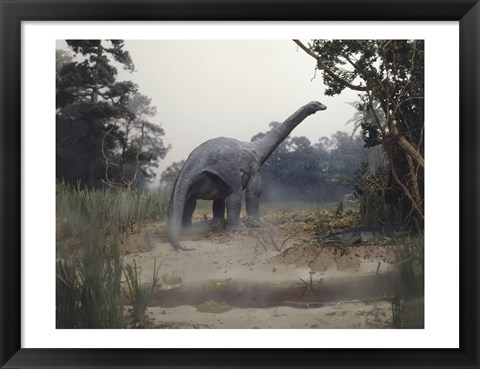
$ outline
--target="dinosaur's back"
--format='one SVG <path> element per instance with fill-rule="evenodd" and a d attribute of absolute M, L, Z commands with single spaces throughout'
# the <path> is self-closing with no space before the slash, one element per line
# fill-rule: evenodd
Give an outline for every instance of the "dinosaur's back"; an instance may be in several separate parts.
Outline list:
<path fill-rule="evenodd" d="M 232 138 L 222 137 L 218 137 L 206 141 L 193 150 L 188 157 L 182 170 L 182 172 L 199 175 L 203 172 L 209 172 L 219 176 L 228 183 L 233 178 L 237 177 L 243 172 L 249 172 L 253 162 L 258 160 L 257 156 L 249 144 Z"/>

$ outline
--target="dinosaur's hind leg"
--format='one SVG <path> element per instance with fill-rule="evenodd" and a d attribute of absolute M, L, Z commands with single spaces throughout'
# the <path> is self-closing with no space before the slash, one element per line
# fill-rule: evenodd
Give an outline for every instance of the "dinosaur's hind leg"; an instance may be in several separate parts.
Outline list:
<path fill-rule="evenodd" d="M 225 199 L 219 199 L 213 201 L 212 212 L 213 210 L 213 219 L 215 220 L 219 220 L 223 221 L 225 218 Z"/>

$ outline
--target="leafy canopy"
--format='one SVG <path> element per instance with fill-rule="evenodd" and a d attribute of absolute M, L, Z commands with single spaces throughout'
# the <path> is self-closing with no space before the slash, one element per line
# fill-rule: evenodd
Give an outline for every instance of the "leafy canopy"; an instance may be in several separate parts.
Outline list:
<path fill-rule="evenodd" d="M 139 94 L 137 85 L 130 81 L 117 81 L 117 65 L 130 72 L 134 72 L 134 64 L 122 40 L 67 40 L 69 51 L 57 50 L 56 77 L 56 128 L 57 178 L 72 183 L 80 182 L 88 187 L 97 187 L 106 183 L 130 187 L 151 180 L 155 175 L 151 168 L 158 165 L 158 160 L 164 157 L 168 149 L 160 139 L 164 134 L 163 129 L 149 120 L 156 115 L 155 109 L 150 106 L 151 100 Z"/>
<path fill-rule="evenodd" d="M 408 217 L 413 220 L 412 212 L 416 213 L 415 218 L 422 224 L 424 217 L 423 191 L 424 153 L 424 40 L 312 40 L 307 46 L 297 39 L 293 41 L 317 62 L 317 70 L 321 71 L 327 95 L 336 96 L 346 89 L 358 91 L 360 100 L 356 107 L 360 113 L 369 118 L 360 122 L 361 132 L 367 147 L 381 145 L 389 163 L 391 180 L 386 182 L 389 187 L 385 193 L 394 193 L 388 201 L 399 202 L 403 196 L 410 204 L 412 211 Z"/>

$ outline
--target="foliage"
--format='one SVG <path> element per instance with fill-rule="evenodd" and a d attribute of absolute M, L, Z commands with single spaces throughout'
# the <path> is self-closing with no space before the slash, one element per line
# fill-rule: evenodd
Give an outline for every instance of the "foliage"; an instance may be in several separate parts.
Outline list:
<path fill-rule="evenodd" d="M 182 161 L 172 163 L 172 164 L 163 171 L 160 178 L 160 182 L 161 188 L 165 190 L 166 191 L 170 192 L 172 189 L 176 179 L 178 177 L 179 173 L 185 162 L 185 160 L 180 160 Z"/>
<path fill-rule="evenodd" d="M 158 274 L 160 265 L 157 269 L 156 258 L 154 262 L 153 270 L 154 269 L 152 282 L 149 284 L 142 284 L 141 278 L 139 273 L 139 269 L 137 266 L 135 258 L 132 265 L 126 265 L 124 269 L 125 278 L 127 283 L 127 288 L 124 292 L 130 304 L 132 305 L 133 309 L 132 315 L 136 323 L 141 327 L 145 327 L 145 315 L 147 306 L 159 281 Z"/>
<path fill-rule="evenodd" d="M 424 237 L 423 232 L 419 229 L 419 234 L 406 239 L 402 243 L 398 242 L 395 247 L 396 266 L 398 270 L 398 275 L 395 281 L 395 295 L 392 303 L 393 323 L 395 328 L 424 328 Z"/>
<path fill-rule="evenodd" d="M 123 307 L 121 303 L 120 286 L 122 272 L 121 241 L 121 231 L 119 227 L 106 219 L 104 212 L 105 208 L 96 203 L 98 199 L 95 195 L 90 197 L 84 192 L 76 192 L 71 199 L 68 192 L 57 193 L 57 220 L 56 303 L 56 328 L 123 328 Z M 77 208 L 69 207 L 69 204 L 79 204 L 84 206 Z"/>
<path fill-rule="evenodd" d="M 395 225 L 401 225 L 403 220 L 401 213 L 399 216 L 398 208 L 385 202 L 385 182 L 387 179 L 387 173 L 385 169 L 381 169 L 377 172 L 369 175 L 367 163 L 362 163 L 355 171 L 354 176 L 335 175 L 330 180 L 335 183 L 340 184 L 352 190 L 352 193 L 359 205 L 360 220 L 362 225 L 386 224 Z"/>
<path fill-rule="evenodd" d="M 368 148 L 381 144 L 387 157 L 390 171 L 388 184 L 397 195 L 384 200 L 395 204 L 403 196 L 408 202 L 409 223 L 416 220 L 422 225 L 424 218 L 424 46 L 424 40 L 314 40 L 307 46 L 295 39 L 298 46 L 317 61 L 317 69 L 321 70 L 327 96 L 339 95 L 345 88 L 359 92 L 360 101 L 356 108 L 370 118 L 360 122 L 362 135 Z M 380 109 L 384 114 L 376 114 Z"/>
<path fill-rule="evenodd" d="M 329 138 L 323 137 L 314 145 L 305 137 L 289 137 L 280 144 L 261 168 L 262 182 L 262 198 L 267 201 L 299 201 L 332 202 L 337 201 L 345 195 L 347 190 L 332 183 L 328 178 L 341 175 L 348 177 L 352 176 L 357 166 L 367 159 L 368 150 L 363 147 L 362 139 L 358 136 L 352 136 L 344 132 L 337 132 Z M 254 140 L 263 137 L 265 133 L 259 133 L 251 139 Z M 278 123 L 273 123 L 269 126 L 273 129 Z"/>
<path fill-rule="evenodd" d="M 59 182 L 56 189 L 57 228 L 56 233 L 57 246 L 56 259 L 56 328 L 120 328 L 124 327 L 121 278 L 124 271 L 123 260 L 123 248 L 131 232 L 138 231 L 146 222 L 166 218 L 168 199 L 164 194 L 145 195 L 135 191 L 128 192 L 114 189 L 104 190 L 91 190 Z"/>
<path fill-rule="evenodd" d="M 161 128 L 148 120 L 156 115 L 155 109 L 150 106 L 151 100 L 138 93 L 138 87 L 130 81 L 116 81 L 117 69 L 113 64 L 117 63 L 130 72 L 134 72 L 134 66 L 128 52 L 123 49 L 124 43 L 120 40 L 68 40 L 67 44 L 72 52 L 57 50 L 56 79 L 56 139 L 57 179 L 73 183 L 79 181 L 90 188 L 99 187 L 104 183 L 120 185 L 126 187 L 135 187 L 138 182 L 144 182 L 153 178 L 154 174 L 150 168 L 158 165 L 158 160 L 164 157 L 169 148 L 164 145 L 161 139 L 164 133 Z"/>
<path fill-rule="evenodd" d="M 128 189 L 133 185 L 140 187 L 137 183 L 143 184 L 151 181 L 155 174 L 152 168 L 158 167 L 158 162 L 159 158 L 164 158 L 170 146 L 165 146 L 161 137 L 165 134 L 162 127 L 149 121 L 149 118 L 155 117 L 157 113 L 155 108 L 151 106 L 151 99 L 137 93 L 132 96 L 127 105 L 128 109 L 136 114 L 124 119 L 119 120 L 115 123 L 121 133 L 121 137 L 116 133 L 114 135 L 118 141 L 116 150 L 109 153 L 102 152 L 105 158 L 106 168 L 105 172 L 108 183 L 120 186 L 125 185 Z M 110 167 L 117 168 L 112 177 L 108 175 Z M 106 133 L 111 134 L 116 127 L 112 125 Z"/>

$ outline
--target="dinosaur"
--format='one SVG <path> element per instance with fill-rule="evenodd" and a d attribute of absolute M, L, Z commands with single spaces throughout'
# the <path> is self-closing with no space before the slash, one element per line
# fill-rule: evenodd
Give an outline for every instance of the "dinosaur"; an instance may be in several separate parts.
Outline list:
<path fill-rule="evenodd" d="M 187 251 L 194 250 L 181 246 L 179 239 L 182 226 L 188 226 L 192 224 L 192 215 L 195 209 L 197 199 L 213 200 L 213 220 L 225 221 L 225 208 L 227 215 L 227 227 L 231 228 L 242 227 L 239 218 L 241 207 L 241 194 L 245 189 L 245 199 L 247 215 L 260 222 L 259 199 L 261 188 L 260 168 L 282 141 L 289 135 L 291 131 L 307 117 L 321 110 L 325 110 L 326 106 L 319 102 L 312 101 L 299 109 L 277 127 L 260 139 L 250 142 L 243 142 L 232 138 L 220 137 L 211 139 L 201 144 L 190 153 L 179 173 L 173 187 L 170 198 L 168 213 L 168 232 L 170 242 L 177 251 Z"/>
<path fill-rule="evenodd" d="M 397 227 L 372 225 L 373 226 L 363 226 L 343 229 L 336 231 L 331 231 L 324 235 L 317 238 L 319 243 L 340 243 L 344 245 L 352 245 L 385 237 L 398 237 L 407 236 L 411 234 L 410 230 L 403 231 Z"/>

